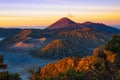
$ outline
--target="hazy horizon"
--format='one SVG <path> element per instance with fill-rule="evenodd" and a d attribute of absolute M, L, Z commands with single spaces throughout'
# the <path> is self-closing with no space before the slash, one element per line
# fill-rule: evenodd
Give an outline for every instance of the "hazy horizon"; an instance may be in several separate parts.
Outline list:
<path fill-rule="evenodd" d="M 15 26 L 3 27 L 0 26 L 0 28 L 14 28 L 18 29 L 16 28 L 21 29 L 44 29 L 48 27 L 49 26 Z M 114 28 L 120 29 L 120 25 L 108 25 Z"/>

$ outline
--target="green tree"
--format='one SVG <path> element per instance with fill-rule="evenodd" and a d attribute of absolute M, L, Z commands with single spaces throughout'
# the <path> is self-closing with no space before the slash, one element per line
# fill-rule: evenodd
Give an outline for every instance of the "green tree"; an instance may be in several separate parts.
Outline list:
<path fill-rule="evenodd" d="M 115 53 L 119 53 L 120 55 L 120 34 L 115 34 L 117 35 L 114 35 L 110 41 L 105 45 L 105 49 L 111 51 Z"/>
<path fill-rule="evenodd" d="M 117 73 L 117 75 L 120 75 L 120 34 L 115 34 L 117 35 L 114 35 L 112 39 L 105 45 L 105 49 L 114 53 L 115 55 L 116 53 L 116 57 L 114 62 L 115 66 L 115 69 Z M 120 79 L 120 76 L 117 78 Z"/>
<path fill-rule="evenodd" d="M 40 76 L 42 75 L 40 75 L 41 73 L 41 68 L 39 66 L 37 69 L 34 67 L 33 67 L 27 71 L 29 72 L 31 76 L 30 75 L 30 80 L 42 80 Z"/>
<path fill-rule="evenodd" d="M 18 73 L 10 73 L 6 70 L 7 68 L 7 64 L 4 63 L 3 55 L 0 55 L 0 80 L 21 80 L 21 79 Z"/>

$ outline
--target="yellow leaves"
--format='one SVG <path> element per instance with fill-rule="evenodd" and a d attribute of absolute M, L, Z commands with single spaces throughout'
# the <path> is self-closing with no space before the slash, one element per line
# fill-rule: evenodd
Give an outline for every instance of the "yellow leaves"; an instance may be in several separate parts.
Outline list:
<path fill-rule="evenodd" d="M 93 56 L 98 57 L 98 54 L 103 52 L 104 51 L 104 47 L 102 46 L 97 47 L 99 48 L 94 49 Z"/>
<path fill-rule="evenodd" d="M 104 61 L 101 57 L 97 56 L 101 53 L 102 53 L 106 55 L 108 61 L 110 62 L 114 62 L 116 56 L 117 55 L 109 51 L 104 51 L 104 47 L 102 46 L 99 47 L 94 50 L 94 55 L 92 56 L 88 56 L 84 58 L 82 58 L 78 65 L 77 70 L 84 71 L 88 70 L 90 67 L 94 69 L 94 64 L 99 63 L 97 62 L 101 62 L 103 66 Z"/>
<path fill-rule="evenodd" d="M 88 68 L 89 65 L 88 62 L 83 60 L 84 61 L 80 61 L 78 65 L 77 70 L 84 71 L 88 70 L 89 66 Z"/>
<path fill-rule="evenodd" d="M 74 64 L 73 60 L 70 59 L 67 61 L 68 65 L 74 66 Z"/>
<path fill-rule="evenodd" d="M 88 56 L 84 58 L 78 63 L 77 70 L 84 71 L 88 70 L 92 63 L 92 56 Z"/>
<path fill-rule="evenodd" d="M 107 56 L 107 60 L 111 62 L 114 62 L 116 55 L 116 54 L 110 51 L 103 51 L 105 52 Z"/>
<path fill-rule="evenodd" d="M 70 69 L 70 68 L 74 68 L 74 60 L 73 59 L 68 57 L 69 58 L 65 58 L 55 63 L 49 64 L 45 67 L 44 68 L 43 67 L 41 71 L 42 77 L 46 77 L 55 76 L 62 72 L 64 72 Z M 46 74 L 46 72 L 47 72 L 47 73 Z"/>
<path fill-rule="evenodd" d="M 106 55 L 108 61 L 113 62 L 114 62 L 116 55 L 116 54 L 110 51 L 105 51 L 103 46 L 101 46 L 97 48 L 94 50 L 94 55 L 93 55 L 96 59 L 100 53 L 102 53 Z"/>

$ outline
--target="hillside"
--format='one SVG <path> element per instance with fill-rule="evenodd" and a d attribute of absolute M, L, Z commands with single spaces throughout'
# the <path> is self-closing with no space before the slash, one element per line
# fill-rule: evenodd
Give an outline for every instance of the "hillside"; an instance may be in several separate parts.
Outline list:
<path fill-rule="evenodd" d="M 83 57 L 87 55 L 91 55 L 93 49 L 98 46 L 103 44 L 107 41 L 109 40 L 110 36 L 110 34 L 104 33 L 93 29 L 87 28 L 83 28 L 85 29 L 75 30 L 70 30 L 60 31 L 55 38 L 55 39 L 50 42 L 45 46 L 44 47 L 39 49 L 40 50 L 33 51 L 31 54 L 36 57 L 43 58 L 52 58 L 50 59 L 62 58 L 70 56 L 76 56 Z"/>
<path fill-rule="evenodd" d="M 89 52 L 85 51 L 84 52 L 79 48 L 82 46 L 78 46 L 71 42 L 67 40 L 54 40 L 52 41 L 44 47 L 36 51 L 31 53 L 33 56 L 41 58 L 48 58 L 55 59 L 59 59 L 70 56 L 78 56 L 82 57 L 88 55 L 87 53 Z"/>
<path fill-rule="evenodd" d="M 2 45 L 6 44 L 10 44 L 15 43 L 20 41 L 25 40 L 28 38 L 31 33 L 31 30 L 21 30 L 21 31 L 14 35 L 8 37 L 0 43 L 4 44 Z"/>
<path fill-rule="evenodd" d="M 32 50 L 36 50 L 46 45 L 46 43 L 47 45 L 50 40 L 51 42 L 51 39 L 43 37 L 37 38 L 32 38 L 31 35 L 33 33 L 32 30 L 22 30 L 16 34 L 6 38 L 0 42 L 0 47 L 2 50 L 9 51 L 15 53 L 15 52 L 20 53 L 18 52 L 23 53 L 28 53 L 32 51 Z"/>
<path fill-rule="evenodd" d="M 81 25 L 86 26 L 89 28 L 95 29 L 101 31 L 111 33 L 119 33 L 120 31 L 119 29 L 115 28 L 112 27 L 101 23 L 97 23 L 89 22 L 84 22 L 86 23 L 82 23 Z"/>
<path fill-rule="evenodd" d="M 93 55 L 84 57 L 85 58 L 73 57 L 67 57 L 53 63 L 51 63 L 47 65 L 41 69 L 39 68 L 38 70 L 32 71 L 36 74 L 32 75 L 31 74 L 31 78 L 35 79 L 48 80 L 46 79 L 59 80 L 59 79 L 66 80 L 95 80 L 93 79 L 98 80 L 119 80 L 120 78 L 120 63 L 119 65 L 120 53 L 119 55 L 120 49 L 119 51 L 120 46 L 119 46 L 115 44 L 120 44 L 120 39 L 119 41 L 120 35 L 120 34 L 114 36 L 113 37 L 107 44 L 103 46 L 99 46 L 98 48 L 94 49 Z M 34 77 L 35 76 L 37 77 Z"/>
<path fill-rule="evenodd" d="M 57 37 L 61 39 L 65 39 L 73 42 L 73 43 L 86 45 L 86 47 L 89 47 L 89 44 L 92 48 L 92 44 L 94 48 L 95 47 L 106 42 L 110 37 L 110 34 L 102 32 L 99 31 L 94 29 L 88 28 L 82 28 L 84 29 L 72 30 L 66 31 L 68 30 L 64 31 L 61 31 L 58 35 Z"/>

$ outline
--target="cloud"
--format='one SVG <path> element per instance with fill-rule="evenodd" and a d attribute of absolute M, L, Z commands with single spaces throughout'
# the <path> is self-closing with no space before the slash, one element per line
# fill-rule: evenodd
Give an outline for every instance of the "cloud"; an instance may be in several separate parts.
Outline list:
<path fill-rule="evenodd" d="M 76 17 L 69 12 L 67 13 L 67 17 L 71 18 L 72 17 Z"/>

